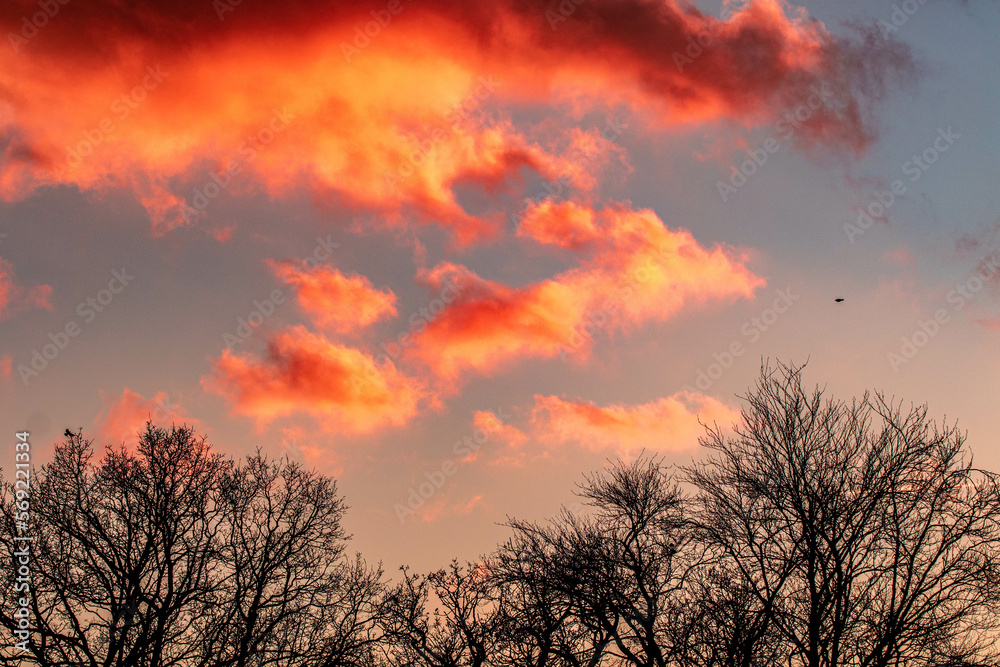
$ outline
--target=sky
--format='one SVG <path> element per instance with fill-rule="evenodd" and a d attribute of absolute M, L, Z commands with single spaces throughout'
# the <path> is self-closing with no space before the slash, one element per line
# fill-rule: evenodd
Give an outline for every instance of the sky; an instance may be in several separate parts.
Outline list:
<path fill-rule="evenodd" d="M 221 453 L 284 456 L 335 477 L 350 508 L 344 524 L 366 559 L 424 571 L 484 554 L 505 538 L 507 517 L 543 520 L 573 502 L 576 485 L 612 461 L 647 454 L 681 466 L 706 455 L 698 442 L 706 423 L 732 424 L 766 360 L 806 364 L 805 380 L 844 400 L 874 389 L 966 430 L 976 466 L 999 471 L 1000 321 L 1000 136 L 994 123 L 1000 102 L 1000 8 L 988 0 L 682 3 L 677 0 L 496 1 L 392 0 L 353 3 L 166 0 L 15 0 L 0 11 L 0 414 L 0 468 L 13 469 L 15 431 L 30 431 L 33 463 L 44 465 L 65 429 L 80 430 L 100 448 L 134 442 L 144 423 L 193 425 Z"/>

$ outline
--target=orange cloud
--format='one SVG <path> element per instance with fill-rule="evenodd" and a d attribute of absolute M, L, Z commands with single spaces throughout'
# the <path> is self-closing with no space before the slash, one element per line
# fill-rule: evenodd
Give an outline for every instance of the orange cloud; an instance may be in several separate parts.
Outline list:
<path fill-rule="evenodd" d="M 0 319 L 11 317 L 21 310 L 32 308 L 40 308 L 52 310 L 50 301 L 52 290 L 50 285 L 40 285 L 25 289 L 16 283 L 13 266 L 9 261 L 0 258 Z"/>
<path fill-rule="evenodd" d="M 10 376 L 12 368 L 12 359 L 10 355 L 4 354 L 0 359 L 0 374 L 3 378 L 7 378 Z"/>
<path fill-rule="evenodd" d="M 298 266 L 289 261 L 279 262 L 267 261 L 276 276 L 298 288 L 296 295 L 300 308 L 311 316 L 318 326 L 337 333 L 348 333 L 365 327 L 381 319 L 397 315 L 395 294 L 389 289 L 375 290 L 367 278 L 356 275 L 346 276 L 338 270 L 319 265 L 311 269 Z"/>
<path fill-rule="evenodd" d="M 518 227 L 517 236 L 531 238 L 541 243 L 558 246 L 564 248 L 574 250 L 591 243 L 599 238 L 600 231 L 595 223 L 595 212 L 589 207 L 580 205 L 571 201 L 557 202 L 548 199 L 531 205 L 526 209 Z"/>
<path fill-rule="evenodd" d="M 330 342 L 325 336 L 308 332 L 305 328 L 298 326 L 277 334 L 270 340 L 266 356 L 258 361 L 247 355 L 235 355 L 226 349 L 213 363 L 213 373 L 202 380 L 204 389 L 223 396 L 231 402 L 236 413 L 254 417 L 261 426 L 276 418 L 299 413 L 310 414 L 330 430 L 360 434 L 383 428 L 403 426 L 415 416 L 422 401 L 430 398 L 419 380 L 404 376 L 389 359 L 380 365 L 368 354 L 357 349 Z"/>
<path fill-rule="evenodd" d="M 120 397 L 102 397 L 104 404 L 102 411 L 94 420 L 94 426 L 99 440 L 108 444 L 120 444 L 124 442 L 134 442 L 138 433 L 144 432 L 147 420 L 161 426 L 184 423 L 194 426 L 199 425 L 199 420 L 189 417 L 178 403 L 172 403 L 166 392 L 157 392 L 151 400 L 125 387 Z"/>
<path fill-rule="evenodd" d="M 643 450 L 654 452 L 676 452 L 689 451 L 697 447 L 699 437 L 704 435 L 704 428 L 699 421 L 710 424 L 717 421 L 724 427 L 740 419 L 740 411 L 705 395 L 682 391 L 670 396 L 637 406 L 613 405 L 600 407 L 588 402 L 536 395 L 531 420 L 534 436 L 541 442 L 550 446 L 560 446 L 568 442 L 575 442 L 594 451 L 616 450 L 620 456 L 633 456 Z"/>
<path fill-rule="evenodd" d="M 511 424 L 504 424 L 494 413 L 487 411 L 476 411 L 473 416 L 474 428 L 483 429 L 489 441 L 496 444 L 497 455 L 489 461 L 490 465 L 522 467 L 528 460 L 530 451 L 524 446 L 528 441 L 530 436 Z M 545 453 L 530 452 L 532 460 L 548 457 Z M 467 462 L 474 461 L 479 455 L 482 450 L 478 450 L 464 460 Z"/>
<path fill-rule="evenodd" d="M 687 230 L 669 230 L 651 210 L 633 211 L 620 206 L 594 211 L 575 204 L 554 205 L 547 203 L 538 204 L 528 215 L 520 233 L 541 242 L 567 246 L 565 231 L 569 228 L 572 245 L 586 250 L 579 266 L 538 283 L 516 288 L 483 279 L 464 267 L 445 262 L 422 277 L 437 288 L 449 281 L 456 285 L 457 299 L 415 337 L 415 345 L 407 352 L 427 365 L 447 384 L 453 385 L 465 371 L 486 374 L 515 359 L 532 357 L 549 358 L 562 354 L 587 355 L 597 329 L 612 335 L 652 321 L 663 321 L 687 305 L 718 299 L 752 297 L 754 290 L 766 283 L 746 268 L 747 254 L 719 246 L 706 251 Z"/>
<path fill-rule="evenodd" d="M 344 465 L 337 452 L 331 448 L 321 435 L 301 426 L 294 425 L 281 428 L 275 456 L 286 459 L 292 462 L 318 468 L 329 474 L 339 477 L 344 471 Z"/>
<path fill-rule="evenodd" d="M 573 164 L 490 111 L 503 105 L 562 104 L 575 114 L 621 104 L 643 111 L 656 127 L 728 119 L 750 124 L 766 122 L 821 81 L 833 86 L 842 106 L 817 111 L 798 134 L 832 146 L 863 150 L 874 134 L 862 100 L 878 100 L 881 85 L 910 64 L 899 44 L 869 39 L 861 48 L 833 37 L 817 22 L 780 0 L 757 0 L 725 23 L 677 0 L 587 0 L 566 16 L 548 1 L 475 3 L 440 0 L 396 4 L 394 13 L 358 5 L 302 0 L 277 12 L 267 4 L 242 3 L 219 16 L 212 3 L 147 0 L 125 13 L 114 0 L 60 3 L 58 14 L 35 30 L 24 25 L 38 5 L 30 0 L 17 0 L 0 6 L 0 29 L 12 46 L 0 51 L 0 197 L 24 197 L 42 185 L 72 184 L 99 192 L 126 186 L 147 209 L 157 233 L 198 221 L 216 198 L 261 190 L 280 198 L 306 187 L 333 201 L 373 212 L 387 225 L 436 224 L 450 229 L 461 244 L 496 235 L 497 223 L 467 214 L 456 201 L 455 185 L 474 183 L 488 189 L 516 183 L 523 168 L 550 179 L 566 172 L 583 189 L 589 181 Z"/>
<path fill-rule="evenodd" d="M 464 515 L 469 514 L 482 502 L 484 496 L 480 494 L 472 497 L 467 501 L 463 502 L 451 503 L 447 499 L 443 498 L 431 503 L 427 503 L 415 511 L 416 515 L 425 523 L 432 523 L 437 521 L 446 516 Z"/>
<path fill-rule="evenodd" d="M 511 448 L 519 448 L 527 441 L 527 436 L 515 427 L 509 424 L 504 424 L 495 413 L 488 411 L 476 411 L 473 415 L 473 422 L 474 428 L 483 429 L 489 439 Z"/>

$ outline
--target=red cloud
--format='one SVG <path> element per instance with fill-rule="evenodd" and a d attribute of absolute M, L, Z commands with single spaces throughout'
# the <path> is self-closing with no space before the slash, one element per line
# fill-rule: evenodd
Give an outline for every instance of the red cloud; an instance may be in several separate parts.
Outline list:
<path fill-rule="evenodd" d="M 699 421 L 706 423 L 719 422 L 724 427 L 739 419 L 740 412 L 711 397 L 683 391 L 674 395 L 636 406 L 614 405 L 600 407 L 588 402 L 536 395 L 531 420 L 534 436 L 541 442 L 550 446 L 559 446 L 569 442 L 576 442 L 594 451 L 616 450 L 621 456 L 633 456 L 642 450 L 678 452 L 691 450 L 698 445 L 698 438 L 704 434 L 704 428 Z"/>
<path fill-rule="evenodd" d="M 199 420 L 186 416 L 184 410 L 179 404 L 171 402 L 166 392 L 159 392 L 150 400 L 137 393 L 125 388 L 120 397 L 112 398 L 104 397 L 104 408 L 94 421 L 94 426 L 100 440 L 108 444 L 117 444 L 134 441 L 138 433 L 144 432 L 146 421 L 152 421 L 155 425 L 184 424 L 195 426 L 199 425 Z"/>
<path fill-rule="evenodd" d="M 584 318 L 588 300 L 570 287 L 551 280 L 524 288 L 512 288 L 482 279 L 462 267 L 444 263 L 426 277 L 439 287 L 449 278 L 457 285 L 458 295 L 454 303 L 428 325 L 424 332 L 415 336 L 415 346 L 407 352 L 420 359 L 445 381 L 454 381 L 465 369 L 487 374 L 504 361 L 520 357 L 553 357 L 568 344 L 574 334 L 574 326 Z"/>
<path fill-rule="evenodd" d="M 586 0 L 566 18 L 547 0 L 476 3 L 436 0 L 400 4 L 395 15 L 381 9 L 379 27 L 368 6 L 300 0 L 277 11 L 266 3 L 243 3 L 218 17 L 211 2 L 144 0 L 124 12 L 115 0 L 60 3 L 58 13 L 37 30 L 24 26 L 38 6 L 26 0 L 0 6 L 0 33 L 17 38 L 0 55 L 0 197 L 17 198 L 47 184 L 74 184 L 86 189 L 131 188 L 150 214 L 157 232 L 196 221 L 216 197 L 258 189 L 279 197 L 306 185 L 349 206 L 376 211 L 387 224 L 406 225 L 412 218 L 450 228 L 460 242 L 469 243 L 496 233 L 497 224 L 468 215 L 456 201 L 454 185 L 473 182 L 489 188 L 517 180 L 519 169 L 529 168 L 550 179 L 566 172 L 584 188 L 588 182 L 574 165 L 483 110 L 491 105 L 564 103 L 578 113 L 621 103 L 648 113 L 651 124 L 663 126 L 728 118 L 747 123 L 767 122 L 821 81 L 833 87 L 841 106 L 817 111 L 798 134 L 832 146 L 863 150 L 873 135 L 862 100 L 878 100 L 883 83 L 910 65 L 899 45 L 871 39 L 857 48 L 829 35 L 821 25 L 778 0 L 759 0 L 724 23 L 678 0 Z"/>
<path fill-rule="evenodd" d="M 397 315 L 395 294 L 390 290 L 375 290 L 367 278 L 356 275 L 346 276 L 338 270 L 320 266 L 310 269 L 300 267 L 289 261 L 281 262 L 267 261 L 277 277 L 297 287 L 297 299 L 302 310 L 311 315 L 315 323 L 322 328 L 338 333 L 346 333 L 358 330 L 386 317 L 393 317 Z"/>
<path fill-rule="evenodd" d="M 236 224 L 232 224 L 214 229 L 209 232 L 219 243 L 224 244 L 230 241 L 236 228 Z"/>
<path fill-rule="evenodd" d="M 50 285 L 40 285 L 25 289 L 15 283 L 14 269 L 11 263 L 4 259 L 0 258 L 0 319 L 5 319 L 12 316 L 21 310 L 29 308 L 41 308 L 52 310 L 50 301 L 52 290 Z"/>
<path fill-rule="evenodd" d="M 354 433 L 367 433 L 378 429 L 404 425 L 417 414 L 420 401 L 429 398 L 421 381 L 401 375 L 390 359 L 378 366 L 371 356 L 357 349 L 333 343 L 321 335 L 311 333 L 299 326 L 277 334 L 269 342 L 267 355 L 259 361 L 245 355 L 235 355 L 226 349 L 214 363 L 213 374 L 202 379 L 203 387 L 228 399 L 237 413 L 254 417 L 261 426 L 276 418 L 297 413 L 310 414 L 329 428 Z"/>
<path fill-rule="evenodd" d="M 542 204 L 529 214 L 521 235 L 531 235 L 538 241 L 565 245 L 563 232 L 570 226 L 574 246 L 591 246 L 581 265 L 545 281 L 517 288 L 482 279 L 463 267 L 445 262 L 423 276 L 428 282 L 439 287 L 448 279 L 457 286 L 458 296 L 452 304 L 415 337 L 415 345 L 408 353 L 430 367 L 446 384 L 455 382 L 463 372 L 490 373 L 506 362 L 525 357 L 551 358 L 560 354 L 589 352 L 593 334 L 600 328 L 609 335 L 653 321 L 663 321 L 685 306 L 709 300 L 751 296 L 765 282 L 745 268 L 746 255 L 723 247 L 702 249 L 687 230 L 669 230 L 651 210 L 634 211 L 619 207 L 595 211 L 573 204 L 556 205 Z"/>

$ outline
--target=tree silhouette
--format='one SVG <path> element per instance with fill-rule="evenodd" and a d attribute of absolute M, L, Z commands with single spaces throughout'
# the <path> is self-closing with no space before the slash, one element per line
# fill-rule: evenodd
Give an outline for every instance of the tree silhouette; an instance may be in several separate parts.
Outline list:
<path fill-rule="evenodd" d="M 1000 477 L 973 467 L 962 432 L 929 420 L 924 406 L 907 409 L 877 393 L 846 403 L 803 390 L 800 366 L 763 367 L 758 385 L 747 395 L 741 423 L 728 430 L 706 426 L 707 458 L 676 470 L 646 455 L 586 477 L 577 492 L 585 506 L 541 522 L 508 518 L 509 538 L 476 562 L 417 575 L 404 566 L 396 583 L 346 550 L 350 539 L 341 526 L 346 507 L 334 480 L 286 459 L 270 461 L 259 452 L 236 462 L 220 455 L 188 427 L 146 428 L 133 448 L 112 447 L 97 461 L 91 442 L 71 432 L 32 479 L 31 609 L 34 629 L 27 657 L 8 645 L 0 650 L 2 664 L 168 667 L 959 667 L 996 666 L 1000 586 Z M 16 534 L 14 487 L 6 483 L 0 513 L 6 535 Z M 10 631 L 18 625 L 12 605 L 2 605 L 0 624 Z M 16 570 L 13 540 L 0 556 L 5 574 Z M 13 599 L 14 575 L 8 574 L 4 600 Z"/>
<path fill-rule="evenodd" d="M 403 581 L 387 594 L 383 610 L 386 636 L 391 645 L 392 664 L 404 664 L 425 667 L 482 667 L 493 664 L 497 647 L 505 630 L 501 623 L 504 616 L 503 599 L 497 595 L 496 581 L 485 564 L 461 566 L 454 560 L 448 568 L 425 575 L 412 574 L 402 567 Z M 433 611 L 428 608 L 432 600 L 437 604 Z"/>
<path fill-rule="evenodd" d="M 996 475 L 975 470 L 963 448 L 965 437 L 954 428 L 937 426 L 927 418 L 926 406 L 905 410 L 879 393 L 850 403 L 824 398 L 820 388 L 808 393 L 802 388 L 801 367 L 766 368 L 732 437 L 712 427 L 703 442 L 716 456 L 689 468 L 687 478 L 699 490 L 698 515 L 704 541 L 719 553 L 722 564 L 749 597 L 743 606 L 749 629 L 730 656 L 731 664 L 774 664 L 757 661 L 760 653 L 783 664 L 816 667 L 962 664 L 966 661 L 993 661 L 997 655 L 990 632 L 997 628 L 1000 528 L 1000 499 Z M 777 636 L 781 646 L 766 645 Z"/>
<path fill-rule="evenodd" d="M 658 460 L 640 460 L 633 463 L 616 465 L 605 475 L 590 476 L 579 494 L 595 511 L 586 517 L 567 515 L 544 526 L 516 520 L 510 523 L 520 539 L 506 547 L 511 551 L 517 543 L 530 546 L 531 552 L 549 555 L 551 581 L 570 603 L 579 621 L 596 641 L 591 651 L 627 665 L 661 667 L 683 661 L 688 649 L 686 631 L 689 621 L 686 582 L 704 561 L 706 548 L 695 540 L 695 532 L 687 517 L 687 503 Z"/>
<path fill-rule="evenodd" d="M 258 453 L 239 466 L 217 454 L 187 426 L 163 429 L 148 424 L 133 453 L 123 446 L 110 449 L 97 464 L 91 442 L 72 432 L 56 449 L 54 459 L 33 478 L 32 612 L 35 626 L 30 657 L 42 665 L 105 665 L 231 667 L 250 665 L 339 665 L 371 663 L 381 572 L 368 570 L 360 559 L 344 559 L 347 536 L 339 525 L 345 508 L 333 481 L 289 463 L 269 462 Z M 14 530 L 12 502 L 5 498 L 2 516 L 7 532 Z M 0 624 L 13 630 L 12 609 L 0 610 Z M 23 660 L 21 654 L 4 654 L 8 665 Z"/>

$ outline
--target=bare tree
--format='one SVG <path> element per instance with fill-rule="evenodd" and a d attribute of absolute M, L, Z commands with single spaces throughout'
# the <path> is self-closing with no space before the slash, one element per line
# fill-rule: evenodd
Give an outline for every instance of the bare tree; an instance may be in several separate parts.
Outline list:
<path fill-rule="evenodd" d="M 388 593 L 384 601 L 383 616 L 390 664 L 401 664 L 425 667 L 484 667 L 491 665 L 496 645 L 500 638 L 502 611 L 500 607 L 502 601 L 496 595 L 495 581 L 485 564 L 469 564 L 463 568 L 454 560 L 448 568 L 425 575 L 411 574 L 406 567 L 402 568 L 403 580 Z"/>
<path fill-rule="evenodd" d="M 688 641 L 684 659 L 680 664 L 691 667 L 749 667 L 753 665 L 781 665 L 780 644 L 773 625 L 768 623 L 766 615 L 760 613 L 760 605 L 753 591 L 742 581 L 739 572 L 726 567 L 725 563 L 711 559 L 694 573 L 688 582 L 687 597 L 689 611 L 684 628 Z"/>
<path fill-rule="evenodd" d="M 824 399 L 820 388 L 807 395 L 801 384 L 801 367 L 782 366 L 777 369 L 764 368 L 757 389 L 745 398 L 749 405 L 731 437 L 712 427 L 703 442 L 716 456 L 687 470 L 687 479 L 699 489 L 699 519 L 704 541 L 719 552 L 722 564 L 749 597 L 740 605 L 747 619 L 724 664 L 781 664 L 823 667 L 854 665 L 865 667 L 956 665 L 996 659 L 993 642 L 1000 596 L 998 560 L 1000 505 L 996 475 L 974 469 L 958 429 L 934 425 L 923 406 L 905 411 L 879 393 L 848 403 Z"/>
<path fill-rule="evenodd" d="M 44 665 L 156 665 L 178 663 L 197 654 L 187 628 L 195 620 L 191 611 L 210 604 L 215 577 L 209 566 L 222 518 L 213 501 L 228 465 L 187 429 L 166 432 L 148 429 L 134 454 L 123 448 L 109 450 L 100 464 L 93 463 L 92 444 L 67 431 L 67 440 L 55 449 L 54 461 L 33 475 L 31 503 L 32 548 L 31 599 L 33 625 L 38 629 L 31 646 L 33 659 Z M 13 507 L 8 496 L 3 504 L 4 527 L 9 535 L 14 529 Z M 6 608 L 0 613 L 0 624 L 10 628 L 13 620 Z"/>
<path fill-rule="evenodd" d="M 216 453 L 187 426 L 161 430 L 148 423 L 133 452 L 123 446 L 110 449 L 97 464 L 91 442 L 69 432 L 50 463 L 35 473 L 32 486 L 32 618 L 35 629 L 29 657 L 41 665 L 230 666 L 282 664 L 370 665 L 380 573 L 343 557 L 346 537 L 339 524 L 345 508 L 333 481 L 290 464 L 270 463 L 258 454 L 240 467 Z M 9 496 L 2 505 L 2 520 L 9 535 L 14 529 L 14 504 Z M 0 625 L 13 630 L 15 620 L 6 606 L 0 612 Z M 9 665 L 24 658 L 13 652 L 4 656 Z M 4 553 L 6 573 L 14 553 Z"/>
<path fill-rule="evenodd" d="M 687 660 L 691 627 L 688 581 L 705 562 L 706 553 L 687 517 L 687 503 L 677 485 L 671 481 L 660 461 L 641 459 L 630 464 L 619 464 L 605 474 L 589 477 L 580 494 L 595 511 L 584 517 L 568 514 L 546 525 L 517 521 L 510 522 L 518 537 L 505 548 L 510 551 L 527 546 L 536 554 L 545 554 L 551 585 L 566 598 L 579 624 L 588 629 L 590 655 L 578 656 L 579 664 L 624 664 L 639 667 L 664 667 Z"/>
<path fill-rule="evenodd" d="M 334 481 L 293 462 L 269 461 L 258 452 L 243 464 L 230 469 L 222 480 L 218 506 L 226 528 L 220 533 L 216 561 L 224 575 L 213 590 L 217 602 L 208 612 L 203 626 L 200 665 L 207 667 L 244 667 L 248 665 L 334 665 L 367 664 L 378 637 L 378 601 L 381 591 L 381 569 L 368 570 L 359 554 L 352 560 L 344 558 L 348 538 L 340 524 L 347 506 L 338 495 Z"/>
<path fill-rule="evenodd" d="M 877 393 L 845 404 L 802 389 L 800 366 L 764 370 L 733 432 L 710 426 L 703 441 L 712 455 L 675 476 L 661 461 L 643 457 L 586 478 L 578 493 L 590 508 L 541 522 L 508 520 L 513 536 L 480 561 L 420 575 L 403 568 L 401 580 L 390 587 L 359 555 L 349 556 L 342 519 L 347 508 L 332 479 L 287 461 L 270 461 L 259 452 L 237 463 L 216 454 L 187 427 L 162 429 L 147 425 L 134 450 L 113 447 L 96 463 L 92 443 L 69 431 L 51 463 L 33 474 L 31 602 L 34 629 L 28 661 L 43 665 L 231 667 L 699 667 L 975 667 L 998 663 L 997 620 L 1000 606 L 1000 477 L 973 468 L 963 433 L 928 420 L 926 407 L 903 407 Z M 16 528 L 14 487 L 6 483 L 0 518 L 9 536 Z M 0 624 L 11 631 L 18 625 L 11 606 L 1 608 Z M 0 553 L 4 572 L 14 573 L 14 546 Z M 23 656 L 0 648 L 0 663 L 20 664 Z"/>
<path fill-rule="evenodd" d="M 566 566 L 567 549 L 556 549 L 546 531 L 520 530 L 492 557 L 492 571 L 507 602 L 504 608 L 508 613 L 503 620 L 504 641 L 499 644 L 495 664 L 507 666 L 522 665 L 528 667 L 595 667 L 599 665 L 611 640 L 608 634 L 599 625 L 590 626 L 580 621 L 581 608 L 577 599 L 569 593 L 563 575 L 574 568 Z M 572 522 L 572 515 L 567 511 L 563 519 Z"/>

